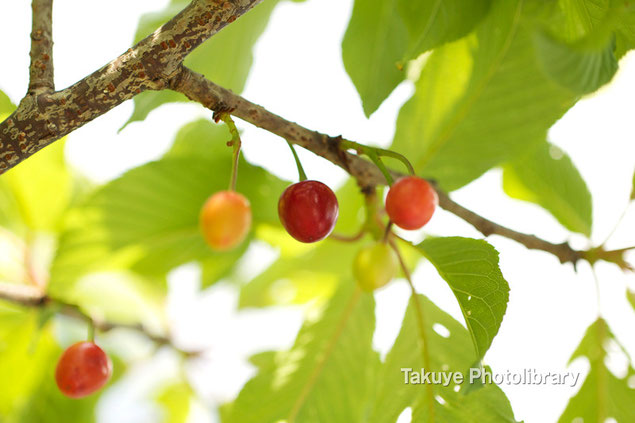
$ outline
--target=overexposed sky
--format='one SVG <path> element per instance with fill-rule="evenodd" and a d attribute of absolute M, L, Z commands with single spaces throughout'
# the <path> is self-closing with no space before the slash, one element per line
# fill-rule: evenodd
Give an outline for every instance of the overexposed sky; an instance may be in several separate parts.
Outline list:
<path fill-rule="evenodd" d="M 359 99 L 342 66 L 340 44 L 352 7 L 352 0 L 309 0 L 303 4 L 285 2 L 276 8 L 268 29 L 255 48 L 255 62 L 243 96 L 291 120 L 320 131 L 368 143 L 389 144 L 398 110 L 413 91 L 409 83 L 402 84 L 369 120 L 364 117 Z M 576 274 L 570 265 L 562 266 L 549 254 L 529 250 L 511 241 L 494 236 L 489 240 L 501 253 L 501 268 L 511 287 L 510 300 L 501 330 L 485 360 L 498 371 L 532 368 L 542 371 L 564 371 L 569 356 L 598 312 L 595 284 L 588 264 L 581 263 Z M 170 317 L 182 342 L 212 345 L 214 354 L 191 367 L 198 377 L 194 382 L 209 402 L 225 400 L 235 394 L 251 370 L 240 361 L 255 350 L 289 344 L 300 322 L 298 310 L 236 313 L 231 305 L 236 292 L 222 284 L 202 296 L 196 293 L 196 269 L 190 266 L 173 273 Z M 592 97 L 579 102 L 550 132 L 550 140 L 568 152 L 587 182 L 594 199 L 594 244 L 604 240 L 627 204 L 635 162 L 635 54 L 626 57 L 614 82 Z M 132 124 L 118 135 L 117 131 L 132 113 L 132 102 L 128 102 L 70 135 L 67 154 L 74 166 L 97 181 L 107 181 L 130 168 L 161 156 L 182 124 L 210 114 L 197 105 L 166 105 L 151 114 L 145 122 Z M 140 13 L 160 9 L 168 0 L 112 0 L 108 2 L 56 1 L 54 13 L 55 68 L 57 88 L 66 87 L 129 48 Z M 570 240 L 579 248 L 587 246 L 585 240 L 568 234 L 549 214 L 536 206 L 510 199 L 502 193 L 500 171 L 494 170 L 452 195 L 458 202 L 497 222 L 558 242 Z M 0 1 L 0 38 L 5 40 L 0 68 L 0 87 L 17 103 L 27 87 L 30 20 L 29 2 Z M 635 356 L 635 314 L 626 302 L 624 284 L 635 288 L 635 278 L 607 265 L 599 265 L 600 310 L 618 337 Z M 119 403 L 122 398 L 141 394 L 152 384 L 150 376 L 173 361 L 166 352 L 152 361 L 136 366 L 133 377 L 109 394 L 101 422 L 153 422 L 157 412 L 149 405 L 130 400 Z M 554 422 L 576 388 L 523 386 L 502 386 L 511 400 L 517 419 L 531 423 Z M 245 157 L 288 179 L 295 179 L 296 171 L 285 141 L 241 122 Z M 396 282 L 378 293 L 378 323 L 375 344 L 380 351 L 388 350 L 399 326 L 408 294 L 405 284 Z M 452 293 L 428 263 L 415 271 L 416 286 L 462 322 L 462 317 Z M 335 187 L 343 180 L 344 172 L 303 150 L 300 154 L 309 175 Z M 426 228 L 428 233 L 480 237 L 468 224 L 440 210 Z M 635 208 L 631 208 L 609 246 L 617 248 L 635 244 Z M 267 334 L 256 338 L 235 339 L 234 333 Z M 619 372 L 623 364 L 616 355 L 610 366 Z M 577 360 L 573 368 L 586 371 L 586 363 Z M 207 324 L 221 319 L 225 324 L 210 329 Z M 205 413 L 198 407 L 196 415 L 205 421 Z M 200 340 L 203 332 L 211 339 Z M 263 249 L 258 254 L 272 256 Z"/>

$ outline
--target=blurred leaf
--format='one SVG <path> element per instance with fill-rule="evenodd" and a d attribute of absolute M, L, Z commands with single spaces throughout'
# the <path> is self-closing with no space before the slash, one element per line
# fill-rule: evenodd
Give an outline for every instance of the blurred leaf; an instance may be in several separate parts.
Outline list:
<path fill-rule="evenodd" d="M 0 208 L 0 224 L 4 220 L 7 226 L 18 228 L 23 225 L 27 228 L 33 230 L 56 231 L 60 229 L 61 220 L 74 194 L 73 176 L 65 161 L 64 154 L 65 141 L 61 139 L 5 173 L 0 179 L 0 199 L 4 200 Z M 20 222 L 13 221 L 19 215 Z"/>
<path fill-rule="evenodd" d="M 82 309 L 90 315 L 112 322 L 133 324 L 140 323 L 147 327 L 158 330 L 162 329 L 164 325 L 164 297 L 167 291 L 164 281 L 156 281 L 152 283 L 130 272 L 112 272 L 92 273 L 81 278 L 73 285 L 73 289 L 62 292 L 56 287 L 50 291 L 55 298 L 64 300 L 74 304 L 81 304 Z"/>
<path fill-rule="evenodd" d="M 274 423 L 284 419 L 307 423 L 315 422 L 346 423 L 364 421 L 368 401 L 374 390 L 375 374 L 379 364 L 378 354 L 371 349 L 373 332 L 375 326 L 373 297 L 368 294 L 360 294 L 351 279 L 342 283 L 330 302 L 317 316 L 309 317 L 299 333 L 292 350 L 276 353 L 274 360 L 264 359 L 259 362 L 261 366 L 257 375 L 247 383 L 227 413 L 224 423 Z"/>
<path fill-rule="evenodd" d="M 592 224 L 592 202 L 591 195 L 582 177 L 569 157 L 554 145 L 544 142 L 524 156 L 518 158 L 504 167 L 503 182 L 503 187 L 507 195 L 514 198 L 535 203 L 546 209 L 567 229 L 590 236 Z"/>
<path fill-rule="evenodd" d="M 427 387 L 432 387 L 435 398 L 434 405 L 435 421 L 444 422 L 489 423 L 515 422 L 511 407 L 503 392 L 494 384 L 487 384 L 478 389 L 470 390 L 469 368 L 474 362 L 471 346 L 470 334 L 463 326 L 425 297 L 420 295 L 418 300 L 425 317 L 427 338 L 426 348 L 430 358 L 430 368 L 423 363 L 421 338 L 414 305 L 411 299 L 400 332 L 392 348 L 388 354 L 377 378 L 375 396 L 370 405 L 368 422 L 377 423 L 394 423 L 405 408 L 411 406 L 413 410 L 413 422 L 428 421 L 429 405 Z M 436 372 L 461 372 L 465 377 L 463 384 L 457 385 L 452 381 L 447 387 L 442 384 L 428 385 L 404 383 L 404 370 L 409 368 L 417 372 L 421 370 Z"/>
<path fill-rule="evenodd" d="M 347 72 L 351 78 L 361 98 L 365 116 L 370 116 L 393 90 L 405 77 L 403 61 L 408 43 L 408 35 L 397 9 L 398 0 L 355 0 L 352 15 L 342 43 L 342 52 L 344 64 Z"/>
<path fill-rule="evenodd" d="M 457 40 L 472 31 L 476 24 L 482 20 L 489 10 L 491 0 L 397 0 L 400 14 L 409 32 L 410 44 L 408 58 L 414 58 L 426 51 L 448 42 Z"/>
<path fill-rule="evenodd" d="M 231 24 L 224 28 L 210 39 L 194 50 L 185 60 L 184 65 L 203 74 L 209 79 L 222 86 L 237 92 L 241 92 L 243 88 L 253 61 L 253 46 L 265 29 L 272 11 L 280 0 L 268 0 L 263 2 Z M 168 90 L 144 92 L 133 99 L 135 107 L 132 115 L 123 127 L 133 122 L 144 120 L 151 111 L 163 104 L 173 102 L 188 101 L 185 96 Z M 135 43 L 144 38 L 174 16 L 190 3 L 190 0 L 174 0 L 162 11 L 144 15 L 140 20 L 135 39 Z"/>
<path fill-rule="evenodd" d="M 205 243 L 199 233 L 198 216 L 204 201 L 213 193 L 227 188 L 231 166 L 231 149 L 224 145 L 229 138 L 226 129 L 204 119 L 186 125 L 177 135 L 173 149 L 164 159 L 135 168 L 104 186 L 80 209 L 69 220 L 52 267 L 52 287 L 65 290 L 83 274 L 97 271 L 129 268 L 142 275 L 160 279 L 169 270 L 184 263 L 206 259 L 214 255 L 225 258 L 229 263 L 235 263 L 244 250 L 240 249 L 225 253 L 215 253 Z M 260 223 L 277 224 L 277 197 L 286 184 L 261 168 L 253 166 L 241 158 L 237 189 L 251 201 L 255 228 Z M 208 146 L 210 153 L 201 153 Z"/>
<path fill-rule="evenodd" d="M 635 310 L 635 291 L 631 291 L 630 289 L 627 289 L 627 298 L 634 310 Z"/>
<path fill-rule="evenodd" d="M 192 392 L 189 386 L 186 383 L 182 382 L 173 384 L 161 390 L 157 397 L 157 402 L 162 408 L 165 414 L 164 415 L 163 423 L 187 423 L 190 412 L 190 405 L 192 396 Z"/>
<path fill-rule="evenodd" d="M 530 28 L 524 21 L 523 2 L 512 0 L 495 0 L 488 15 L 478 26 L 475 33 L 454 43 L 440 47 L 434 51 L 423 69 L 414 95 L 403 107 L 399 115 L 393 148 L 411 158 L 419 174 L 438 180 L 445 190 L 454 190 L 473 180 L 492 167 L 517 155 L 545 139 L 547 130 L 577 99 L 576 95 L 558 86 L 545 76 L 536 60 Z"/>
<path fill-rule="evenodd" d="M 38 340 L 34 337 L 37 326 L 37 316 L 32 310 L 25 310 L 12 306 L 6 307 L 6 303 L 0 302 L 0 421 L 17 421 L 12 417 L 14 413 L 24 407 L 32 390 L 36 387 L 47 366 L 50 366 L 50 355 L 53 347 L 49 341 Z"/>
<path fill-rule="evenodd" d="M 9 97 L 1 90 L 0 91 L 0 122 L 4 120 L 5 118 L 9 116 L 3 116 L 12 113 L 15 108 L 15 106 L 11 101 Z"/>
<path fill-rule="evenodd" d="M 635 173 L 634 171 L 632 186 L 631 196 L 630 198 L 631 200 L 635 200 Z"/>
<path fill-rule="evenodd" d="M 604 320 L 600 318 L 589 327 L 582 341 L 572 356 L 570 362 L 580 357 L 584 357 L 589 361 L 590 371 L 578 393 L 571 398 L 565 410 L 558 421 L 564 423 L 580 420 L 586 422 L 605 422 L 611 418 L 619 422 L 628 422 L 635 421 L 635 408 L 631 405 L 635 404 L 635 389 L 629 385 L 628 379 L 635 376 L 635 371 L 632 363 L 629 363 L 627 374 L 624 378 L 617 378 L 606 366 L 605 361 L 608 353 L 607 346 L 609 341 L 617 341 Z"/>
<path fill-rule="evenodd" d="M 579 94 L 587 94 L 594 91 L 611 80 L 617 70 L 618 66 L 614 53 L 615 43 L 612 36 L 605 36 L 605 42 L 595 40 L 590 46 L 588 40 L 572 44 L 566 44 L 541 31 L 537 31 L 534 36 L 536 52 L 539 62 L 546 74 L 563 87 Z"/>
<path fill-rule="evenodd" d="M 564 41 L 571 42 L 587 37 L 600 27 L 614 31 L 616 40 L 615 56 L 619 59 L 629 50 L 635 47 L 635 7 L 631 2 L 625 1 L 601 0 L 559 0 L 557 9 L 550 9 L 551 13 L 547 14 L 548 26 L 552 32 Z"/>
<path fill-rule="evenodd" d="M 478 359 L 482 359 L 492 342 L 500 327 L 506 310 L 509 297 L 509 287 L 500 270 L 498 252 L 489 244 L 483 240 L 455 237 L 445 238 L 428 238 L 417 246 L 422 253 L 435 267 L 443 279 L 447 282 L 457 298 L 467 325 L 473 340 Z"/>

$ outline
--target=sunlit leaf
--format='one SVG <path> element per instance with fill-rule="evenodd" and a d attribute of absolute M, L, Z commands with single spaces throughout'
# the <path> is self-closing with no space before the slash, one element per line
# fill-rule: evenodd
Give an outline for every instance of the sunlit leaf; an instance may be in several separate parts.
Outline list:
<path fill-rule="evenodd" d="M 487 13 L 492 0 L 398 0 L 399 11 L 408 30 L 410 40 L 409 57 L 413 58 L 430 49 L 451 41 L 457 40 L 470 32 L 474 27 Z"/>
<path fill-rule="evenodd" d="M 162 389 L 157 396 L 157 403 L 162 407 L 164 414 L 163 423 L 186 423 L 190 413 L 192 394 L 193 394 L 191 388 L 185 383 L 174 383 Z"/>
<path fill-rule="evenodd" d="M 233 23 L 227 26 L 192 52 L 186 59 L 184 64 L 196 71 L 202 73 L 208 78 L 218 84 L 236 92 L 242 91 L 253 61 L 252 47 L 266 28 L 270 16 L 279 0 L 267 0 L 258 5 Z M 187 101 L 186 97 L 178 93 L 168 90 L 161 91 L 144 92 L 134 98 L 135 108 L 131 117 L 124 126 L 136 121 L 144 120 L 151 111 L 163 104 L 172 102 Z M 151 33 L 189 4 L 191 0 L 174 0 L 162 11 L 145 15 L 141 19 L 134 39 L 138 41 Z"/>
<path fill-rule="evenodd" d="M 376 423 L 393 423 L 406 407 L 413 407 L 413 422 L 429 422 L 430 398 L 428 388 L 433 389 L 432 399 L 436 421 L 445 422 L 495 423 L 515 421 L 509 402 L 502 391 L 496 385 L 487 384 L 478 389 L 470 390 L 469 368 L 474 364 L 470 335 L 463 326 L 425 297 L 419 295 L 418 302 L 424 316 L 427 345 L 423 345 L 415 305 L 411 300 L 395 343 L 386 357 L 376 381 L 375 400 L 371 403 L 369 422 Z M 435 372 L 462 373 L 465 379 L 462 384 L 456 384 L 453 380 L 446 386 L 442 384 L 419 384 L 405 383 L 405 372 L 400 369 L 410 369 L 417 372 L 422 370 Z M 422 348 L 426 348 L 429 355 L 429 366 L 423 361 Z"/>
<path fill-rule="evenodd" d="M 358 293 L 352 280 L 343 282 L 327 306 L 316 315 L 309 317 L 297 337 L 295 344 L 291 350 L 277 353 L 272 359 L 261 360 L 258 374 L 247 383 L 227 413 L 224 423 L 272 423 L 285 420 L 309 423 L 314 422 L 346 423 L 363 421 L 367 408 L 367 402 L 374 390 L 375 374 L 379 364 L 378 354 L 371 349 L 374 326 L 374 303 L 371 295 Z"/>
<path fill-rule="evenodd" d="M 508 196 L 538 204 L 547 210 L 564 226 L 569 230 L 590 236 L 592 224 L 592 202 L 591 195 L 582 177 L 569 157 L 557 147 L 545 142 L 541 144 L 527 154 L 504 166 L 503 187 Z"/>
<path fill-rule="evenodd" d="M 21 225 L 31 230 L 37 230 L 56 231 L 60 229 L 61 220 L 74 194 L 74 187 L 73 176 L 65 161 L 64 154 L 65 140 L 59 140 L 8 171 L 0 177 L 0 198 L 6 200 L 0 207 L 0 220 L 4 214 L 5 219 L 15 218 L 15 210 L 19 215 L 20 222 L 10 221 L 6 222 L 11 226 Z"/>
<path fill-rule="evenodd" d="M 405 78 L 405 74 L 403 61 L 408 44 L 408 35 L 403 22 L 397 11 L 398 0 L 356 0 L 354 4 L 353 13 L 342 43 L 342 51 L 344 64 L 347 72 L 351 78 L 361 98 L 364 111 L 367 116 L 373 113 L 398 84 Z"/>
<path fill-rule="evenodd" d="M 633 363 L 629 363 L 626 376 L 622 378 L 615 376 L 606 366 L 605 361 L 607 356 L 609 341 L 616 342 L 606 322 L 602 319 L 598 319 L 588 329 L 585 336 L 572 356 L 571 361 L 580 357 L 586 358 L 590 365 L 590 371 L 578 393 L 569 402 L 558 422 L 567 423 L 578 420 L 588 422 L 604 422 L 611 418 L 618 422 L 624 422 L 635 421 L 635 410 L 632 406 L 635 402 L 635 388 L 627 380 L 635 376 L 635 371 Z"/>
<path fill-rule="evenodd" d="M 161 160 L 143 165 L 130 171 L 104 186 L 68 220 L 52 270 L 52 288 L 75 283 L 82 274 L 98 271 L 130 268 L 136 272 L 154 278 L 159 278 L 172 268 L 188 262 L 202 260 L 215 255 L 222 256 L 228 263 L 235 263 L 245 249 L 216 254 L 206 245 L 199 231 L 198 217 L 205 200 L 214 192 L 227 189 L 231 170 L 231 148 L 226 147 L 226 141 L 230 138 L 226 129 L 209 121 L 201 120 L 187 125 L 177 135 L 173 149 Z M 278 194 L 287 185 L 261 168 L 253 166 L 241 159 L 239 167 L 237 190 L 246 196 L 251 203 L 255 228 L 261 223 L 278 224 L 276 208 Z"/>
<path fill-rule="evenodd" d="M 419 174 L 435 179 L 447 190 L 453 190 L 471 181 L 490 168 L 523 152 L 545 139 L 547 130 L 577 99 L 576 95 L 557 85 L 543 73 L 534 54 L 531 26 L 524 22 L 526 10 L 522 1 L 498 0 L 492 3 L 491 10 L 472 35 L 435 50 L 423 69 L 413 97 L 403 106 L 398 119 L 393 148 L 410 158 Z M 448 94 L 443 94 L 447 86 Z"/>
<path fill-rule="evenodd" d="M 447 282 L 457 298 L 474 343 L 478 359 L 482 359 L 491 344 L 499 329 L 506 310 L 509 297 L 509 286 L 499 268 L 498 252 L 486 241 L 467 238 L 453 237 L 445 238 L 428 238 L 421 243 L 417 247 L 436 268 L 442 278 Z"/>
<path fill-rule="evenodd" d="M 596 40 L 579 42 L 572 44 L 566 44 L 539 30 L 534 36 L 534 40 L 537 56 L 542 68 L 554 81 L 573 92 L 581 94 L 591 93 L 611 80 L 617 70 L 618 65 L 614 53 L 615 44 L 612 35 L 604 36 L 604 40 Z"/>

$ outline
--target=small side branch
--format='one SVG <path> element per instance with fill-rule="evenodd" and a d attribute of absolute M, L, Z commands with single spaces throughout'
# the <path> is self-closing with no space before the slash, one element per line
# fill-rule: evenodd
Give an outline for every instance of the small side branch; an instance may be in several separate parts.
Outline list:
<path fill-rule="evenodd" d="M 52 51 L 53 47 L 52 32 L 52 6 L 53 0 L 32 0 L 32 23 L 30 60 L 30 79 L 27 95 L 33 95 L 44 92 L 54 92 L 54 75 L 53 56 Z"/>
<path fill-rule="evenodd" d="M 92 324 L 95 328 L 101 332 L 107 332 L 116 329 L 125 329 L 134 331 L 140 333 L 150 340 L 154 342 L 157 346 L 168 345 L 177 351 L 185 355 L 194 355 L 195 353 L 182 351 L 175 346 L 169 337 L 157 334 L 149 330 L 141 324 L 134 324 L 111 322 L 95 318 L 86 313 L 77 305 L 50 298 L 35 286 L 0 282 L 0 300 L 4 300 L 21 306 L 39 308 L 52 307 L 59 314 L 71 317 Z"/>
<path fill-rule="evenodd" d="M 170 88 L 184 94 L 189 98 L 212 110 L 231 110 L 232 114 L 258 127 L 280 136 L 288 141 L 301 146 L 341 167 L 355 177 L 361 187 L 369 187 L 386 184 L 386 179 L 380 170 L 374 164 L 353 154 L 345 153 L 333 147 L 333 140 L 343 140 L 310 130 L 277 115 L 210 81 L 202 75 L 184 67 L 171 83 Z M 486 236 L 496 234 L 516 241 L 528 248 L 545 251 L 554 255 L 563 263 L 575 263 L 585 257 L 585 251 L 574 250 L 568 243 L 555 244 L 532 235 L 521 233 L 495 223 L 469 210 L 453 201 L 448 194 L 437 188 L 440 206 L 469 223 Z M 394 177 L 404 176 L 398 172 L 390 171 Z"/>

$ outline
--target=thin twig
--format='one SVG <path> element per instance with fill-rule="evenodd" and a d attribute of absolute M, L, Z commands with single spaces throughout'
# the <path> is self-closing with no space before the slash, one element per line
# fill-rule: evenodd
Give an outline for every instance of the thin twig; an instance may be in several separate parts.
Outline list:
<path fill-rule="evenodd" d="M 0 299 L 19 305 L 28 307 L 41 308 L 49 307 L 54 310 L 59 314 L 74 318 L 85 322 L 101 332 L 108 332 L 112 330 L 123 329 L 134 331 L 140 333 L 158 345 L 169 345 L 175 350 L 185 355 L 189 356 L 198 354 L 198 352 L 187 352 L 182 350 L 175 346 L 169 337 L 153 333 L 140 323 L 134 324 L 105 321 L 91 316 L 85 312 L 77 305 L 49 297 L 39 289 L 31 285 L 16 284 L 0 282 Z"/>
<path fill-rule="evenodd" d="M 301 146 L 341 167 L 349 172 L 358 182 L 361 187 L 369 187 L 386 184 L 386 179 L 382 172 L 372 163 L 355 155 L 332 148 L 332 137 L 307 129 L 296 123 L 287 120 L 210 81 L 202 75 L 184 67 L 181 74 L 173 80 L 170 88 L 184 94 L 192 100 L 200 103 L 211 110 L 229 109 L 233 115 L 296 144 Z M 584 258 L 584 251 L 575 250 L 567 243 L 556 244 L 528 234 L 521 233 L 497 224 L 465 208 L 452 200 L 448 194 L 436 187 L 439 197 L 439 206 L 465 220 L 486 236 L 494 234 L 512 239 L 531 249 L 546 251 L 554 255 L 563 263 L 574 263 Z M 392 171 L 390 173 L 396 178 L 404 174 Z M 346 140 L 341 140 L 339 144 L 347 145 Z"/>
<path fill-rule="evenodd" d="M 54 91 L 54 73 L 52 49 L 53 49 L 52 32 L 52 6 L 53 0 L 32 0 L 32 30 L 31 34 L 30 67 L 30 78 L 28 90 L 28 94 L 33 95 L 43 92 L 50 92 Z"/>

